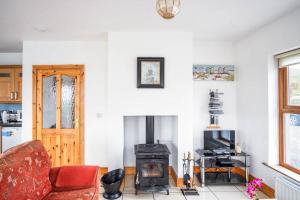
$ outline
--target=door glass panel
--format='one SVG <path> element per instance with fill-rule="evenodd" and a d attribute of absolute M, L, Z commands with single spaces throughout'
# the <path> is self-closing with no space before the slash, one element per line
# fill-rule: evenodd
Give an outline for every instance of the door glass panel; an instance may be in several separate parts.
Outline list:
<path fill-rule="evenodd" d="M 284 115 L 284 142 L 285 162 L 289 165 L 300 170 L 300 158 L 299 154 L 300 150 L 300 114 L 293 114 L 287 113 L 285 114 Z"/>
<path fill-rule="evenodd" d="M 288 68 L 288 94 L 289 105 L 296 106 L 300 106 L 300 64 L 293 64 L 295 65 L 290 65 Z"/>
<path fill-rule="evenodd" d="M 68 76 L 64 75 L 62 75 L 62 92 L 61 97 L 62 95 L 61 106 L 61 127 L 66 129 L 67 128 L 74 128 L 75 114 L 75 77 Z"/>
<path fill-rule="evenodd" d="M 43 85 L 43 128 L 56 128 L 56 77 L 55 75 L 51 75 L 53 76 L 43 77 L 42 81 Z"/>

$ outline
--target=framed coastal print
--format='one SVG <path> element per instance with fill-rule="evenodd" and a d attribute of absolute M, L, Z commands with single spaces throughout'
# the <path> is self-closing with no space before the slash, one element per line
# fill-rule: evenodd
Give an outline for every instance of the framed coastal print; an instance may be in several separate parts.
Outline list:
<path fill-rule="evenodd" d="M 164 57 L 138 57 L 137 60 L 137 88 L 164 88 Z"/>
<path fill-rule="evenodd" d="M 196 80 L 202 80 L 223 81 L 234 81 L 235 77 L 235 72 L 234 65 L 193 65 L 193 79 Z"/>

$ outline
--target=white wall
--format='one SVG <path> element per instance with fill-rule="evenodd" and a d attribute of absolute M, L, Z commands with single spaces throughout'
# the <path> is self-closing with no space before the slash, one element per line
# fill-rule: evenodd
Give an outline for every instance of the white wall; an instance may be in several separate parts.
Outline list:
<path fill-rule="evenodd" d="M 0 65 L 22 65 L 22 53 L 0 53 Z"/>
<path fill-rule="evenodd" d="M 172 137 L 172 146 L 171 148 L 172 156 L 170 161 L 172 164 L 173 169 L 176 170 L 177 175 L 180 175 L 181 171 L 179 171 L 179 167 L 177 167 L 182 165 L 181 161 L 182 162 L 183 155 L 178 153 L 178 146 L 179 142 L 178 137 L 179 139 L 178 134 L 178 117 L 176 117 L 171 119 L 173 119 L 173 124 L 176 124 L 176 126 L 174 126 L 174 132 L 176 132 L 177 134 L 173 134 Z M 191 143 L 190 143 L 191 145 L 193 144 Z"/>
<path fill-rule="evenodd" d="M 135 162 L 134 145 L 137 144 L 141 144 L 146 142 L 146 133 L 145 129 L 146 129 L 145 117 L 143 116 L 125 116 L 124 119 L 124 150 L 123 154 L 124 160 L 124 166 L 135 166 Z"/>
<path fill-rule="evenodd" d="M 266 26 L 245 38 L 237 43 L 237 96 L 238 130 L 241 135 L 240 139 L 242 144 L 242 148 L 252 155 L 252 163 L 251 174 L 266 180 L 266 183 L 274 187 L 274 177 L 276 173 L 262 165 L 262 162 L 269 162 L 273 164 L 278 162 L 278 126 L 277 121 L 278 117 L 277 112 L 277 69 L 274 63 L 273 55 L 300 46 L 300 8 L 298 10 Z"/>
<path fill-rule="evenodd" d="M 179 166 L 175 171 L 181 170 L 181 155 L 185 152 L 189 151 L 193 152 L 193 132 L 192 128 L 193 120 L 192 110 L 193 96 L 192 65 L 192 34 L 184 32 L 180 33 L 148 32 L 116 32 L 108 34 L 108 41 L 86 42 L 40 42 L 24 41 L 23 46 L 23 127 L 23 141 L 32 140 L 32 65 L 47 64 L 85 64 L 85 163 L 107 166 L 111 169 L 122 167 L 123 163 L 124 134 L 123 117 L 129 115 L 171 115 L 178 116 L 178 136 L 172 136 L 173 143 L 178 146 L 178 158 L 172 159 L 178 162 L 174 166 Z M 138 56 L 160 56 L 165 57 L 165 89 L 136 89 L 136 60 Z"/>
<path fill-rule="evenodd" d="M 32 140 L 32 65 L 45 64 L 85 64 L 85 164 L 96 164 L 102 166 L 107 166 L 106 151 L 106 135 L 104 127 L 105 123 L 105 119 L 100 117 L 106 112 L 106 71 L 107 45 L 106 41 L 88 42 L 37 42 L 25 41 L 23 44 L 23 97 L 22 101 L 23 105 L 23 141 Z"/>
<path fill-rule="evenodd" d="M 219 89 L 219 91 L 225 93 L 221 97 L 224 104 L 223 109 L 225 114 L 220 116 L 220 125 L 222 129 L 236 129 L 236 81 L 194 81 L 194 145 L 194 149 L 203 148 L 203 131 L 209 124 L 209 115 L 208 111 L 209 95 L 209 89 Z M 194 39 L 193 46 L 193 58 L 194 64 L 235 64 L 235 47 L 232 42 L 220 41 L 205 41 Z"/>
<path fill-rule="evenodd" d="M 183 152 L 189 151 L 193 152 L 193 131 L 192 127 L 193 121 L 192 107 L 193 101 L 192 58 L 192 34 L 183 32 L 112 32 L 108 34 L 108 115 L 108 127 L 107 132 L 110 141 L 114 141 L 114 145 L 109 147 L 107 152 L 110 156 L 109 161 L 109 168 L 115 168 L 123 166 L 123 144 L 124 138 L 123 116 L 130 115 L 178 115 L 178 142 L 178 155 L 181 159 Z M 165 57 L 165 89 L 140 89 L 136 88 L 136 59 L 143 56 L 146 57 Z M 180 163 L 177 170 L 181 171 L 182 163 Z"/>

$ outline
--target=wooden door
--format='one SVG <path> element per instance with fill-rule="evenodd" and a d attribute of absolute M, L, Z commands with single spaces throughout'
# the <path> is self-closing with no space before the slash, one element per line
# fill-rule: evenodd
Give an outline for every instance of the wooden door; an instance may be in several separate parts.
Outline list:
<path fill-rule="evenodd" d="M 14 70 L 13 68 L 9 69 L 1 69 L 0 67 L 0 101 L 3 102 L 8 102 L 14 99 Z"/>
<path fill-rule="evenodd" d="M 81 68 L 74 67 L 70 66 L 66 68 L 65 66 L 56 66 L 45 69 L 36 69 L 34 73 L 35 85 L 34 84 L 35 93 L 34 97 L 36 100 L 36 110 L 34 114 L 36 117 L 34 129 L 36 136 L 35 138 L 42 141 L 49 155 L 52 162 L 52 167 L 56 167 L 66 165 L 74 165 L 83 163 L 83 129 L 82 94 L 83 94 L 82 79 L 83 74 Z"/>
<path fill-rule="evenodd" d="M 17 101 L 22 101 L 22 68 L 16 68 L 15 71 L 14 75 L 15 79 L 14 88 L 14 100 Z"/>

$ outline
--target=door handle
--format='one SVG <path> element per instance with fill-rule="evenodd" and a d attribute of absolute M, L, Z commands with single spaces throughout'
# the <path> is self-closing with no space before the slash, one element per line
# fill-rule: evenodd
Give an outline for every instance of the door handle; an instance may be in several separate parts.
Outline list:
<path fill-rule="evenodd" d="M 14 99 L 16 100 L 18 96 L 18 92 L 14 92 Z"/>
<path fill-rule="evenodd" d="M 14 93 L 12 91 L 10 94 L 10 99 L 13 100 L 14 98 Z"/>

